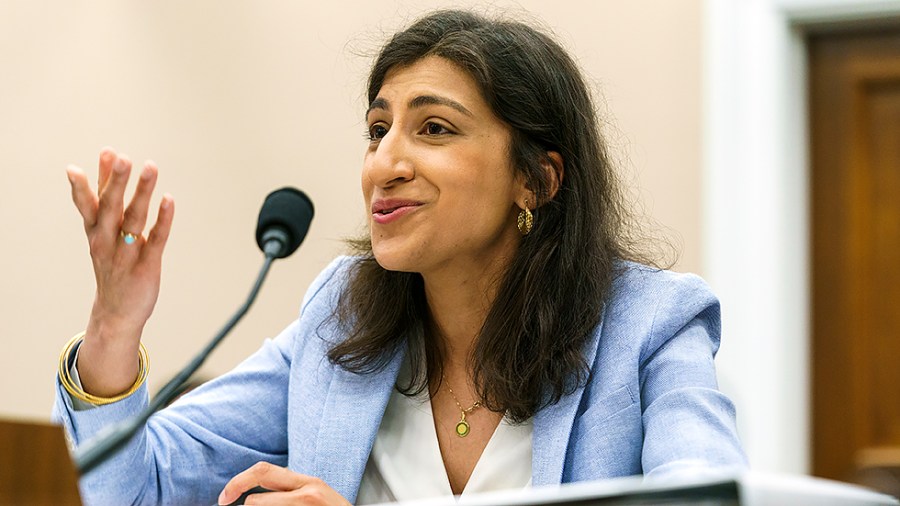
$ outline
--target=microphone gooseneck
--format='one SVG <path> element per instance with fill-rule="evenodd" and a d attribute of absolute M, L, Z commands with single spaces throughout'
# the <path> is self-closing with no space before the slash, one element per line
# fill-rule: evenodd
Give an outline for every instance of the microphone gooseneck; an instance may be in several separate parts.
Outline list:
<path fill-rule="evenodd" d="M 258 294 L 274 260 L 286 257 L 293 253 L 304 239 L 314 214 L 311 200 L 302 192 L 293 188 L 283 188 L 269 194 L 262 207 L 256 232 L 257 242 L 265 254 L 265 259 L 251 291 L 243 304 L 210 341 L 193 359 L 190 363 L 166 383 L 145 409 L 131 417 L 104 429 L 91 439 L 74 450 L 73 459 L 80 475 L 84 476 L 123 447 L 154 413 L 166 406 L 182 392 L 182 387 L 202 365 L 211 353 L 248 311 Z"/>

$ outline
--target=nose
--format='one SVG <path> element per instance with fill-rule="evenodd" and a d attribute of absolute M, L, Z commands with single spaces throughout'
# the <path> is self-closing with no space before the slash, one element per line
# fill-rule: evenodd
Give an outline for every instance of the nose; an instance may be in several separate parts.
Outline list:
<path fill-rule="evenodd" d="M 368 151 L 364 161 L 363 177 L 376 187 L 387 188 L 412 180 L 415 176 L 415 166 L 412 159 L 410 148 L 406 139 L 398 132 L 399 128 L 395 128 L 388 131 L 386 135 L 382 137 L 376 146 Z"/>

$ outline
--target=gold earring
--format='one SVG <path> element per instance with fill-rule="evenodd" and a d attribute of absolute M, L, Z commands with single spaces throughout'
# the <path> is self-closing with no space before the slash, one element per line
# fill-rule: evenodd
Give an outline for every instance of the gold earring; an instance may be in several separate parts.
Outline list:
<path fill-rule="evenodd" d="M 519 212 L 517 219 L 517 226 L 519 231 L 522 236 L 526 236 L 532 231 L 533 225 L 533 215 L 528 208 L 527 204 L 527 200 L 525 200 L 525 205 L 524 209 Z"/>

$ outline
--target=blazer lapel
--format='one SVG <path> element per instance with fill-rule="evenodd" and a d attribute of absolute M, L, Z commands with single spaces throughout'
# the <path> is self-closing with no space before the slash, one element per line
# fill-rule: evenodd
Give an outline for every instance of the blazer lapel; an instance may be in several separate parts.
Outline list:
<path fill-rule="evenodd" d="M 405 352 L 400 350 L 382 370 L 367 374 L 355 374 L 337 366 L 329 387 L 323 410 L 321 426 L 317 439 L 315 458 L 315 474 L 351 502 L 355 502 L 361 478 L 391 393 L 396 383 Z M 584 390 L 584 385 L 555 404 L 547 407 L 535 414 L 532 448 L 532 486 L 561 484 L 563 475 L 565 458 L 571 431 Z M 584 355 L 586 363 L 593 364 L 603 326 L 602 320 L 586 343 Z"/>
<path fill-rule="evenodd" d="M 323 409 L 321 425 L 317 439 L 315 457 L 315 474 L 349 501 L 354 504 L 360 482 L 389 398 L 396 383 L 405 352 L 400 350 L 382 370 L 366 374 L 355 374 L 337 366 L 328 390 Z"/>
<path fill-rule="evenodd" d="M 535 414 L 533 423 L 532 458 L 532 486 L 557 485 L 562 482 L 566 453 L 571 432 L 584 389 L 584 384 L 571 394 L 563 397 L 558 403 L 548 406 Z M 584 358 L 589 367 L 593 367 L 605 318 L 605 309 L 599 324 L 585 344 Z"/>

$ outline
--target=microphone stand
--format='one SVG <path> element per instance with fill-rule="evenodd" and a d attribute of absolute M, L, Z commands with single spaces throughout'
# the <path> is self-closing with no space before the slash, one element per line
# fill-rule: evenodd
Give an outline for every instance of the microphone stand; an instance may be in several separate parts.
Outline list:
<path fill-rule="evenodd" d="M 80 475 L 84 476 L 123 447 L 146 422 L 152 415 L 167 405 L 183 391 L 183 386 L 202 365 L 211 353 L 247 312 L 257 296 L 272 264 L 282 247 L 275 239 L 266 242 L 264 249 L 265 259 L 252 289 L 245 302 L 212 339 L 194 358 L 187 366 L 178 373 L 162 388 L 145 409 L 133 416 L 103 430 L 74 451 L 73 460 Z"/>

